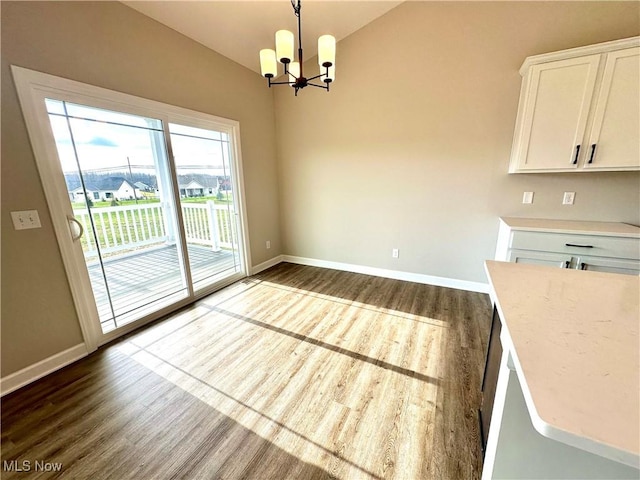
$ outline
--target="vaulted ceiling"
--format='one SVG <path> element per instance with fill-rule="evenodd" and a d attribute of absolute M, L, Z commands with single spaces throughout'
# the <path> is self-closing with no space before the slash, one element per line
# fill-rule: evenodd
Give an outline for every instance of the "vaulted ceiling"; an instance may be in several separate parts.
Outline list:
<path fill-rule="evenodd" d="M 296 32 L 297 26 L 290 0 L 236 0 L 232 1 L 124 1 L 123 3 L 252 70 L 260 72 L 259 49 L 275 47 L 274 36 L 276 30 L 285 29 Z M 317 38 L 323 34 L 332 34 L 339 41 L 403 2 L 397 1 L 335 0 L 303 0 L 301 9 L 304 55 L 307 60 L 317 54 Z M 339 46 L 336 60 L 339 66 Z"/>

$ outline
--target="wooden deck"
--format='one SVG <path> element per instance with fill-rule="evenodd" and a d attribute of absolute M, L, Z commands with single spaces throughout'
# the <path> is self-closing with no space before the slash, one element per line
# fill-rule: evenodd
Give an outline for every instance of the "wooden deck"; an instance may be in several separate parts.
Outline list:
<path fill-rule="evenodd" d="M 116 317 L 114 321 L 100 264 L 96 262 L 88 266 L 102 327 L 105 333 L 133 320 L 135 311 L 154 302 L 158 302 L 170 295 L 187 295 L 187 286 L 182 274 L 177 249 L 174 244 L 146 249 L 140 252 L 110 257 L 105 260 L 104 266 L 108 287 Z M 188 252 L 193 280 L 196 290 L 210 283 L 224 273 L 232 273 L 240 269 L 238 256 L 226 251 L 215 252 L 209 247 L 188 244 Z"/>

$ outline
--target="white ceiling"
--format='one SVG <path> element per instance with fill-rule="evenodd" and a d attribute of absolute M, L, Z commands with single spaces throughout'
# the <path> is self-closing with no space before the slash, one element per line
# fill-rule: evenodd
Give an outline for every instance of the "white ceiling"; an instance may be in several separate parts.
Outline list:
<path fill-rule="evenodd" d="M 122 1 L 128 6 L 144 14 L 254 71 L 260 72 L 259 49 L 275 47 L 274 33 L 280 29 L 287 29 L 297 34 L 297 22 L 290 0 L 248 0 L 218 1 Z M 317 54 L 317 38 L 323 34 L 332 34 L 339 41 L 403 2 L 399 1 L 336 0 L 303 0 L 301 10 L 304 58 L 309 59 Z M 336 63 L 339 69 L 339 44 Z"/>

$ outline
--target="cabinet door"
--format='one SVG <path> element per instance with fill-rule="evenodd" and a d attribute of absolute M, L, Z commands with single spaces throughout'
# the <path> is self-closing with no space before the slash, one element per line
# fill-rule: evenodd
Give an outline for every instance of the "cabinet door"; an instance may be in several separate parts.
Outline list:
<path fill-rule="evenodd" d="M 634 260 L 622 260 L 607 258 L 592 257 L 586 256 L 581 256 L 578 261 L 577 268 L 584 270 L 612 273 L 635 275 L 640 275 L 640 261 Z"/>
<path fill-rule="evenodd" d="M 583 142 L 589 110 L 593 99 L 595 82 L 601 55 L 591 55 L 582 57 L 534 65 L 527 74 L 524 104 L 519 121 L 518 144 L 515 149 L 516 158 L 512 160 L 511 171 L 536 171 L 575 170 L 584 153 Z"/>
<path fill-rule="evenodd" d="M 610 53 L 607 55 L 601 87 L 597 102 L 589 141 L 587 145 L 585 168 L 592 169 L 623 170 L 640 169 L 640 48 L 631 48 Z"/>
<path fill-rule="evenodd" d="M 553 266 L 559 268 L 571 268 L 572 256 L 564 254 L 522 250 L 510 249 L 508 258 L 509 262 L 528 264 Z"/>

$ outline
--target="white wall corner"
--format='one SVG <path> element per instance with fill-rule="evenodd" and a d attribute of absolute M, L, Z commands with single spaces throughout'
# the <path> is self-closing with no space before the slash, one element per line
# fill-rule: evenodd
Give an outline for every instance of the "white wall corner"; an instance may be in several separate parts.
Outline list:
<path fill-rule="evenodd" d="M 263 271 L 282 262 L 283 258 L 282 254 L 272 258 L 264 262 L 254 266 L 252 266 L 250 275 L 254 275 Z"/>
<path fill-rule="evenodd" d="M 88 351 L 84 343 L 82 343 L 47 358 L 43 360 L 0 379 L 0 396 L 3 396 L 37 380 L 78 360 L 88 355 Z"/>

